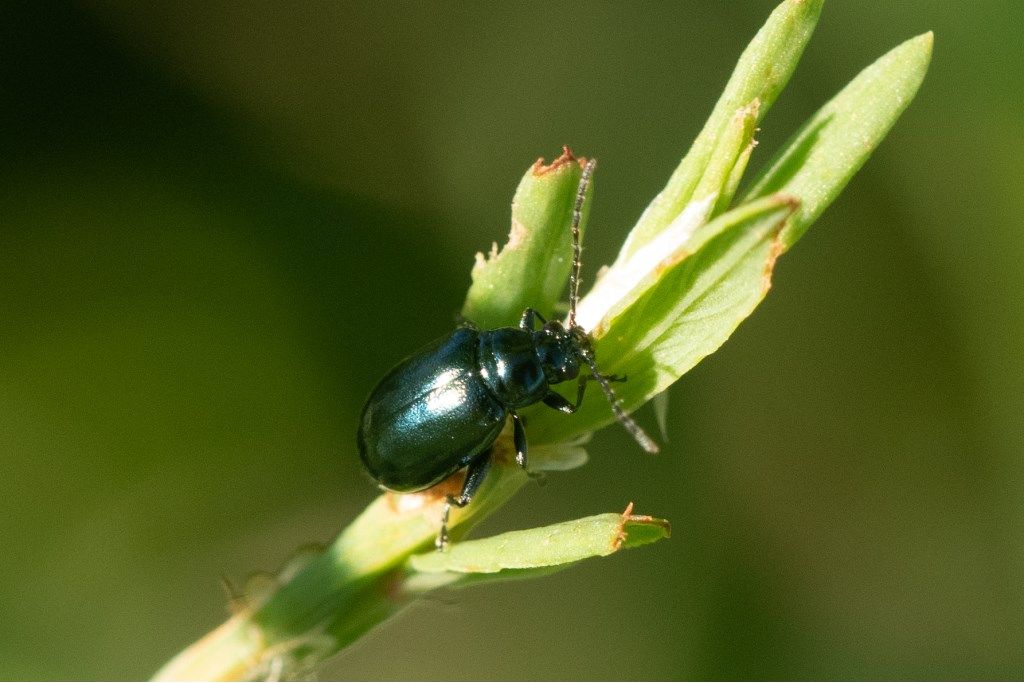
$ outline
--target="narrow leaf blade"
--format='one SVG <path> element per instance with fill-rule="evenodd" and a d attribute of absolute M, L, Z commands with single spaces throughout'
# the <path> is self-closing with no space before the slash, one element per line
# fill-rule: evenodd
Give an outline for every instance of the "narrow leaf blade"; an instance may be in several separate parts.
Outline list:
<path fill-rule="evenodd" d="M 799 198 L 802 204 L 782 234 L 786 250 L 801 237 L 811 224 L 838 195 L 855 173 L 865 162 L 915 96 L 928 68 L 934 39 L 930 32 L 911 39 L 893 49 L 864 70 L 805 124 L 761 174 L 746 195 L 746 200 L 780 192 Z"/>
<path fill-rule="evenodd" d="M 489 538 L 459 542 L 443 553 L 431 552 L 413 556 L 410 560 L 410 567 L 418 573 L 494 574 L 509 571 L 544 570 L 573 563 L 590 557 L 605 556 L 623 549 L 655 542 L 669 536 L 670 528 L 667 521 L 645 516 L 633 515 L 631 504 L 624 514 L 608 513 L 533 529 L 509 532 Z"/>

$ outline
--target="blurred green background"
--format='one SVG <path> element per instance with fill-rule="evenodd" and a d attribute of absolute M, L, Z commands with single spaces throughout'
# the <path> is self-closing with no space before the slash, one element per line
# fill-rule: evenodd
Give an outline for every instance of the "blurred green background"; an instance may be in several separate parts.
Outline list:
<path fill-rule="evenodd" d="M 327 541 L 376 494 L 354 451 L 357 411 L 376 379 L 402 355 L 449 329 L 465 293 L 473 253 L 505 238 L 512 190 L 528 165 L 565 144 L 601 159 L 584 270 L 590 280 L 679 160 L 773 2 L 484 6 L 194 1 L 156 4 L 95 0 L 88 2 L 6 2 L 0 12 L 0 678 L 142 678 L 228 615 L 219 575 L 240 583 L 251 571 L 274 569 L 305 541 Z M 935 58 L 921 94 L 868 165 L 777 271 L 772 295 L 726 346 L 671 389 L 668 445 L 658 457 L 645 456 L 621 430 L 606 429 L 592 441 L 590 465 L 528 489 L 481 531 L 527 527 L 636 505 L 675 524 L 671 542 L 582 565 L 552 577 L 435 596 L 375 631 L 326 666 L 321 676 L 350 678 L 1020 678 L 1024 673 L 1024 283 L 1023 4 L 1012 2 L 831 2 L 790 86 L 763 124 L 755 170 L 802 120 L 876 57 L 912 34 L 936 31 Z"/>

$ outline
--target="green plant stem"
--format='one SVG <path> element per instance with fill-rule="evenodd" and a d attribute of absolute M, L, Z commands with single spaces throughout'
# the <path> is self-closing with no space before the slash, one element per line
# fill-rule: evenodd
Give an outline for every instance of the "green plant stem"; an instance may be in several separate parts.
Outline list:
<path fill-rule="evenodd" d="M 244 605 L 227 622 L 176 656 L 153 677 L 157 680 L 239 680 L 268 677 L 269 672 L 297 675 L 348 644 L 402 607 L 416 594 L 403 589 L 404 564 L 415 551 L 431 550 L 439 526 L 444 496 L 459 486 L 459 481 L 451 481 L 421 494 L 404 495 L 382 494 L 350 524 L 327 550 L 316 557 L 264 601 Z M 454 510 L 450 521 L 454 540 L 466 532 L 471 522 L 479 521 L 506 502 L 529 478 L 512 462 L 510 445 L 505 437 L 498 443 L 495 466 L 477 497 L 479 502 L 463 510 Z"/>

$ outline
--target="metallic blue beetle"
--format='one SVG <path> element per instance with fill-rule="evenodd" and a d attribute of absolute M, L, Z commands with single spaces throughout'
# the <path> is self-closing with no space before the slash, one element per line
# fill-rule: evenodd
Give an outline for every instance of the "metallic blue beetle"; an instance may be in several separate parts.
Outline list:
<path fill-rule="evenodd" d="M 429 488 L 463 468 L 468 468 L 460 496 L 448 496 L 437 544 L 440 550 L 447 545 L 447 521 L 450 508 L 466 506 L 486 476 L 491 460 L 491 448 L 510 416 L 512 420 L 517 464 L 527 467 L 527 439 L 518 409 L 541 402 L 564 413 L 574 413 L 581 404 L 588 381 L 596 381 L 602 387 L 616 417 L 647 451 L 656 452 L 658 447 L 622 409 L 609 384 L 626 378 L 601 374 L 597 369 L 590 337 L 575 321 L 578 298 L 580 261 L 579 226 L 583 202 L 594 165 L 593 159 L 583 169 L 572 215 L 573 267 L 570 276 L 570 310 L 566 327 L 557 321 L 547 321 L 531 307 L 524 312 L 518 326 L 483 331 L 468 322 L 403 361 L 382 379 L 372 392 L 363 409 L 357 438 L 360 456 L 368 472 L 385 488 L 399 492 L 414 492 Z M 550 389 L 551 385 L 577 379 L 577 396 L 574 404 Z M 579 374 L 585 365 L 590 374 Z"/>

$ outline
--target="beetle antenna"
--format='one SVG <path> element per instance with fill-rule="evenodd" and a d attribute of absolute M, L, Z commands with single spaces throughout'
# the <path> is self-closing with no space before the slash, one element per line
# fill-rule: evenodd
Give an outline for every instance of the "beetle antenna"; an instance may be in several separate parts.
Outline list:
<path fill-rule="evenodd" d="M 581 251 L 580 226 L 583 206 L 593 170 L 596 165 L 596 160 L 591 159 L 586 162 L 582 172 L 572 213 L 571 226 L 573 253 L 572 269 L 570 273 L 570 292 L 568 320 L 568 325 L 570 329 L 576 326 L 576 310 L 579 297 L 581 262 Z"/>
<path fill-rule="evenodd" d="M 644 430 L 624 410 L 619 399 L 613 390 L 607 377 L 598 371 L 593 356 L 584 357 L 591 370 L 593 376 L 604 392 L 611 406 L 612 411 L 618 421 L 634 438 L 641 447 L 648 453 L 658 453 L 660 449 L 656 442 L 648 436 Z"/>

